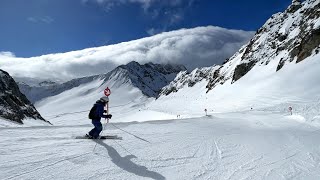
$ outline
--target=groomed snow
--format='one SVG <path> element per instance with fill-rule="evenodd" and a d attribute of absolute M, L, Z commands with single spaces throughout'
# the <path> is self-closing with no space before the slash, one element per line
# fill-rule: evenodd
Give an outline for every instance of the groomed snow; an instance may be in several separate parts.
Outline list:
<path fill-rule="evenodd" d="M 30 118 L 26 118 L 23 120 L 24 124 L 15 123 L 6 119 L 0 118 L 0 128 L 7 127 L 23 127 L 40 126 L 48 126 L 49 124 L 41 120 L 37 120 Z"/>
<path fill-rule="evenodd" d="M 153 121 L 138 123 L 124 123 L 108 124 L 104 134 L 116 135 L 121 136 L 124 140 L 80 140 L 74 138 L 90 130 L 91 126 L 62 126 L 19 128 L 0 128 L 0 151 L 1 155 L 0 170 L 0 179 L 130 179 L 235 179 L 320 179 L 320 129 L 294 120 L 289 115 L 257 111 L 247 111 L 247 112 L 213 114 L 208 117 L 203 117 L 190 119 L 159 121 Z"/>

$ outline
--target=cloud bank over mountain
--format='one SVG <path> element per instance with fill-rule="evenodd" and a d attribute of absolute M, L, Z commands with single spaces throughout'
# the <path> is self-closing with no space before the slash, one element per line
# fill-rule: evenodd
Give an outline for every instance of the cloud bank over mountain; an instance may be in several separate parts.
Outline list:
<path fill-rule="evenodd" d="M 199 67 L 210 66 L 214 64 L 221 64 L 224 60 L 232 55 L 243 45 L 250 40 L 255 33 L 241 30 L 232 30 L 211 26 L 206 27 L 199 27 L 191 29 L 184 29 L 163 33 L 153 36 L 127 42 L 111 45 L 91 48 L 63 53 L 45 55 L 37 57 L 25 58 L 16 57 L 7 52 L 2 54 L 0 61 L 0 68 L 9 72 L 13 77 L 20 78 L 30 78 L 46 80 L 49 79 L 56 81 L 64 81 L 79 77 L 106 73 L 118 66 L 133 61 L 143 64 L 148 62 L 159 63 L 183 64 L 190 70 Z"/>

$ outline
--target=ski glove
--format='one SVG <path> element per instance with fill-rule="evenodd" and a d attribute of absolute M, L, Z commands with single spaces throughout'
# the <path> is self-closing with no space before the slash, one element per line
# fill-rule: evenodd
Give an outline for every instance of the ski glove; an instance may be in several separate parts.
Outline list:
<path fill-rule="evenodd" d="M 113 115 L 110 114 L 106 115 L 107 120 L 108 119 L 111 119 L 113 117 L 111 116 Z"/>

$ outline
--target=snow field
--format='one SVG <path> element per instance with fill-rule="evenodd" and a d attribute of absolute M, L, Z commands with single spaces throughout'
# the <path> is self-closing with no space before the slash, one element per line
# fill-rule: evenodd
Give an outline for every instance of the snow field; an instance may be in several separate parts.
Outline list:
<path fill-rule="evenodd" d="M 284 114 L 269 113 L 258 111 L 248 111 L 250 112 L 214 114 L 215 116 L 190 119 L 140 122 L 108 124 L 104 134 L 123 136 L 123 140 L 100 140 L 96 142 L 92 140 L 79 140 L 73 138 L 90 130 L 92 126 L 63 126 L 12 128 L 0 128 L 0 147 L 1 161 L 0 166 L 1 172 L 0 179 L 106 179 L 254 179 L 320 179 L 320 132 L 318 128 L 289 119 Z"/>

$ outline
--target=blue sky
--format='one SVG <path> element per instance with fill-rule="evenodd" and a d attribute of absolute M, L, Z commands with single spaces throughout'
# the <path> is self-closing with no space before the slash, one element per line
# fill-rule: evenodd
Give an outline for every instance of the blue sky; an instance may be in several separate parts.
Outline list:
<path fill-rule="evenodd" d="M 65 52 L 87 48 L 129 41 L 145 37 L 165 31 L 169 31 L 184 28 L 189 28 L 212 25 L 232 29 L 240 29 L 248 31 L 254 31 L 261 27 L 264 23 L 272 14 L 285 10 L 290 4 L 292 0 L 243 0 L 241 1 L 231 0 L 125 0 L 19 0 L 0 0 L 0 52 L 5 51 L 11 52 L 18 57 L 29 57 L 52 53 Z"/>

